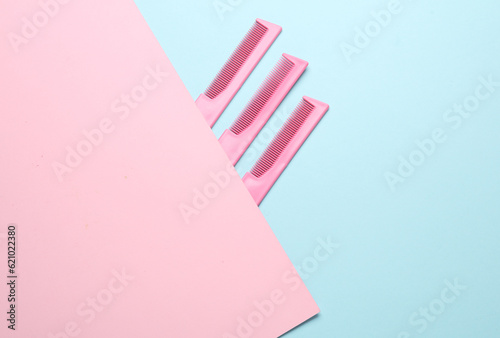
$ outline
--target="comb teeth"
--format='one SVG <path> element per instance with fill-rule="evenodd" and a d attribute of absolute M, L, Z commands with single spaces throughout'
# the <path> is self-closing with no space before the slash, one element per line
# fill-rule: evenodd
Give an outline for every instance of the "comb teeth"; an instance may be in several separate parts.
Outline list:
<path fill-rule="evenodd" d="M 234 134 L 238 135 L 243 131 L 250 126 L 276 91 L 286 78 L 294 67 L 294 63 L 283 56 L 273 69 L 246 107 L 231 126 L 230 129 Z"/>
<path fill-rule="evenodd" d="M 290 116 L 261 156 L 250 171 L 251 174 L 258 178 L 267 172 L 276 162 L 284 150 L 294 137 L 316 106 L 303 99 Z"/>
<path fill-rule="evenodd" d="M 224 91 L 242 66 L 246 61 L 265 34 L 268 29 L 259 22 L 255 22 L 251 29 L 247 33 L 236 49 L 229 58 L 206 90 L 205 95 L 211 99 L 216 98 L 220 93 Z"/>

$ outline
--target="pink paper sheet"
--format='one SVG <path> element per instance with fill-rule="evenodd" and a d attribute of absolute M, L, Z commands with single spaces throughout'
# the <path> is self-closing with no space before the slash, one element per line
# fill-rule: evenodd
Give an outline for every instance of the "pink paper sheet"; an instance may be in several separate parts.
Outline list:
<path fill-rule="evenodd" d="M 2 108 L 0 131 L 0 278 L 0 336 L 29 338 L 44 337 L 190 337 L 277 337 L 319 312 L 318 308 L 257 207 L 133 2 L 129 0 L 42 0 L 3 1 L 0 5 L 0 26 L 5 38 L 0 40 L 0 101 Z M 7 251 L 8 224 L 15 224 L 15 268 L 9 273 Z M 11 308 L 14 304 L 15 331 L 8 328 Z M 7 300 L 13 284 L 15 302 Z"/>

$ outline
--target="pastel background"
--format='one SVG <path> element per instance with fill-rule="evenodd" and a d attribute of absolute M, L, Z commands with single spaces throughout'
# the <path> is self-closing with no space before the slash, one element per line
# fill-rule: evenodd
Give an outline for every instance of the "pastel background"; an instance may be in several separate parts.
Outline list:
<path fill-rule="evenodd" d="M 331 108 L 262 203 L 261 210 L 295 265 L 302 270 L 305 282 L 322 310 L 321 314 L 287 334 L 287 338 L 314 337 L 500 337 L 500 210 L 500 137 L 498 131 L 500 124 L 500 26 L 498 1 L 366 0 L 301 1 L 227 0 L 170 1 L 136 0 L 137 4 L 193 97 L 197 97 L 207 86 L 257 17 L 281 25 L 283 31 L 213 129 L 218 137 L 231 123 L 283 52 L 305 59 L 311 64 L 279 109 L 280 117 L 289 114 L 304 94 L 329 103 Z M 236 167 L 242 176 L 282 122 L 278 117 L 263 133 Z M 411 157 L 420 164 L 391 186 L 385 177 L 389 171 L 398 176 L 398 165 Z M 315 248 L 328 238 L 337 244 L 326 260 L 320 261 L 314 257 Z M 440 141 L 421 159 L 416 142 L 431 138 L 437 127 Z M 390 7 L 397 12 L 376 27 L 373 14 Z M 368 28 L 372 37 L 359 49 L 355 44 L 357 30 Z M 498 85 L 480 90 L 481 100 L 474 100 L 478 86 L 489 78 Z M 453 112 L 454 106 L 465 102 L 474 112 Z M 356 53 L 346 57 L 347 44 L 357 48 Z"/>

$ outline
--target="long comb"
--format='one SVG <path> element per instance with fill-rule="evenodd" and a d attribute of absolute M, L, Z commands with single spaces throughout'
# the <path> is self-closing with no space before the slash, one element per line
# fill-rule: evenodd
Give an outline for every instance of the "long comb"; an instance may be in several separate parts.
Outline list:
<path fill-rule="evenodd" d="M 198 107 L 211 127 L 212 127 L 238 91 L 263 56 L 277 37 L 281 31 L 281 27 L 258 18 L 254 24 L 221 69 L 204 93 L 200 95 L 196 101 Z"/>
<path fill-rule="evenodd" d="M 229 129 L 225 130 L 219 140 L 220 144 L 226 152 L 233 165 L 235 165 L 277 108 L 307 67 L 308 62 L 287 54 L 283 55 L 244 109 L 236 119 Z"/>
<path fill-rule="evenodd" d="M 302 100 L 273 139 L 269 145 L 250 171 L 243 178 L 244 183 L 258 206 L 299 149 L 312 131 L 329 108 L 328 104 L 304 96 Z"/>

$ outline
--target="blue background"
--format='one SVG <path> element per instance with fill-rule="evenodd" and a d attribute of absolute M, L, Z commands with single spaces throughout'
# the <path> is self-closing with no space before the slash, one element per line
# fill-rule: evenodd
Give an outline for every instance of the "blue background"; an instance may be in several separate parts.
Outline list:
<path fill-rule="evenodd" d="M 305 1 L 221 0 L 232 9 L 219 15 L 212 0 L 188 1 L 135 0 L 141 11 L 194 98 L 203 92 L 257 17 L 281 25 L 283 31 L 213 129 L 217 137 L 229 126 L 283 52 L 305 59 L 311 64 L 278 110 L 280 116 L 289 114 L 304 94 L 328 103 L 331 108 L 262 203 L 260 208 L 296 267 L 313 256 L 318 238 L 330 238 L 340 245 L 331 256 L 313 269 L 304 280 L 321 309 L 320 315 L 288 333 L 286 337 L 500 337 L 500 210 L 500 150 L 500 87 L 454 130 L 454 123 L 444 121 L 443 114 L 475 93 L 481 76 L 500 80 L 500 2 L 492 0 L 472 1 L 400 0 L 401 11 L 348 62 L 341 49 L 343 42 L 353 45 L 357 27 L 362 29 L 373 20 L 371 12 L 386 9 L 390 1 L 342 0 Z M 389 171 L 397 174 L 401 156 L 407 159 L 417 148 L 415 141 L 431 137 L 434 128 L 441 128 L 446 134 L 446 141 L 440 144 L 411 175 L 391 189 L 384 176 Z M 409 317 L 439 298 L 446 281 L 455 281 L 468 287 L 427 326 L 410 324 Z M 241 175 L 248 170 L 283 119 L 279 118 L 267 127 L 237 166 Z"/>

